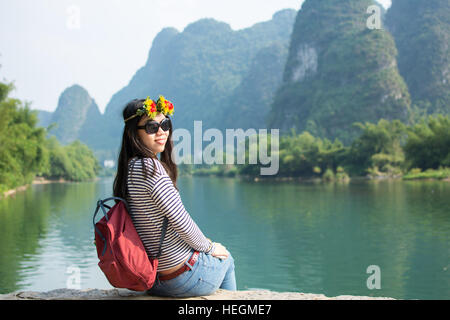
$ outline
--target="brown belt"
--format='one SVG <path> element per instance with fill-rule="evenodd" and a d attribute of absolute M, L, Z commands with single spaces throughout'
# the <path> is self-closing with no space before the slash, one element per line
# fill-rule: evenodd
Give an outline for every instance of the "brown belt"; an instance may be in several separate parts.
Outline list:
<path fill-rule="evenodd" d="M 167 275 L 158 275 L 158 277 L 160 281 L 164 281 L 172 279 L 178 276 L 188 270 L 192 269 L 192 268 L 197 260 L 199 255 L 199 251 L 195 251 L 187 262 L 191 267 L 190 269 L 185 263 L 184 265 L 177 270 Z"/>

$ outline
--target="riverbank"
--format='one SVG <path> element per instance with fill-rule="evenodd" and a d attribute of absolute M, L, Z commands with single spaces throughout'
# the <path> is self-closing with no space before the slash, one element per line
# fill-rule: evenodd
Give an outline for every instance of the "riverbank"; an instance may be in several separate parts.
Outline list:
<path fill-rule="evenodd" d="M 441 168 L 437 170 L 429 169 L 423 172 L 419 169 L 412 170 L 405 175 L 403 177 L 404 180 L 428 180 L 430 179 L 435 180 L 450 181 L 450 168 Z"/>
<path fill-rule="evenodd" d="M 194 171 L 189 174 L 184 174 L 190 176 L 211 176 L 222 177 L 239 178 L 248 181 L 256 182 L 265 181 L 271 181 L 282 182 L 284 181 L 299 182 L 318 183 L 323 182 L 339 182 L 346 183 L 352 180 L 372 180 L 376 181 L 381 180 L 403 180 L 407 181 L 416 180 L 435 180 L 439 181 L 450 182 L 450 168 L 442 168 L 438 169 L 429 169 L 423 172 L 419 169 L 414 169 L 404 174 L 392 174 L 375 171 L 365 176 L 350 176 L 345 173 L 340 174 L 339 172 L 335 174 L 331 172 L 320 177 L 285 176 L 261 176 L 243 175 L 237 174 L 229 175 L 215 172 L 218 170 L 207 171 L 209 170 L 203 168 L 200 172 Z"/>
<path fill-rule="evenodd" d="M 24 191 L 31 185 L 43 184 L 58 183 L 65 183 L 72 182 L 62 178 L 56 179 L 48 179 L 41 177 L 35 177 L 31 184 L 27 184 L 13 189 L 8 190 L 0 194 L 0 200 L 7 197 L 15 195 L 18 192 Z"/>
<path fill-rule="evenodd" d="M 108 290 L 94 289 L 77 290 L 75 289 L 58 289 L 45 292 L 21 291 L 0 295 L 0 300 L 174 300 L 173 298 L 150 296 L 143 292 L 136 292 L 124 289 L 112 289 Z M 362 296 L 342 295 L 334 297 L 328 297 L 322 294 L 317 294 L 294 292 L 277 292 L 266 290 L 230 291 L 219 289 L 212 295 L 178 299 L 174 299 L 177 300 L 396 300 L 388 297 L 376 297 Z"/>

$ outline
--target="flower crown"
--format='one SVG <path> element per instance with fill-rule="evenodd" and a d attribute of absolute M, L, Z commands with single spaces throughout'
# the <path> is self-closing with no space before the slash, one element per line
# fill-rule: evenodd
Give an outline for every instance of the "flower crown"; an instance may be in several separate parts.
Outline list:
<path fill-rule="evenodd" d="M 174 106 L 170 101 L 165 99 L 164 96 L 160 95 L 156 103 L 148 97 L 146 99 L 143 103 L 143 106 L 137 110 L 135 114 L 131 116 L 124 120 L 124 123 L 138 116 L 141 116 L 145 114 L 151 119 L 155 118 L 157 113 L 161 113 L 165 115 L 173 115 L 174 110 Z"/>

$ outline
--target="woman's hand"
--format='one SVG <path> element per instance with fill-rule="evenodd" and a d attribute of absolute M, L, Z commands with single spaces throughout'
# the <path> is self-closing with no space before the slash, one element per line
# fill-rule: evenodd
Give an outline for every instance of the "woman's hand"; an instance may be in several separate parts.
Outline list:
<path fill-rule="evenodd" d="M 230 253 L 229 252 L 222 244 L 214 242 L 215 248 L 215 250 L 213 251 L 211 255 L 220 259 L 227 259 Z"/>

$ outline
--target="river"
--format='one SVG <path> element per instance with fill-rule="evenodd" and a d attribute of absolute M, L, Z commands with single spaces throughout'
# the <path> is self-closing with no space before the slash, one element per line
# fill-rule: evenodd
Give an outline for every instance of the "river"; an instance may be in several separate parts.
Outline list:
<path fill-rule="evenodd" d="M 250 182 L 236 178 L 200 177 L 180 177 L 178 183 L 183 204 L 206 236 L 225 245 L 235 258 L 237 284 L 239 290 L 260 288 L 278 291 L 295 291 L 307 293 L 322 293 L 328 296 L 348 295 L 384 296 L 402 299 L 450 299 L 450 183 L 441 181 L 353 180 L 349 183 L 310 183 L 268 181 Z M 42 184 L 33 186 L 10 197 L 0 200 L 0 294 L 20 290 L 48 291 L 52 289 L 69 287 L 90 288 L 112 288 L 97 266 L 92 219 L 97 199 L 111 196 L 112 178 L 104 178 L 94 182 Z"/>

